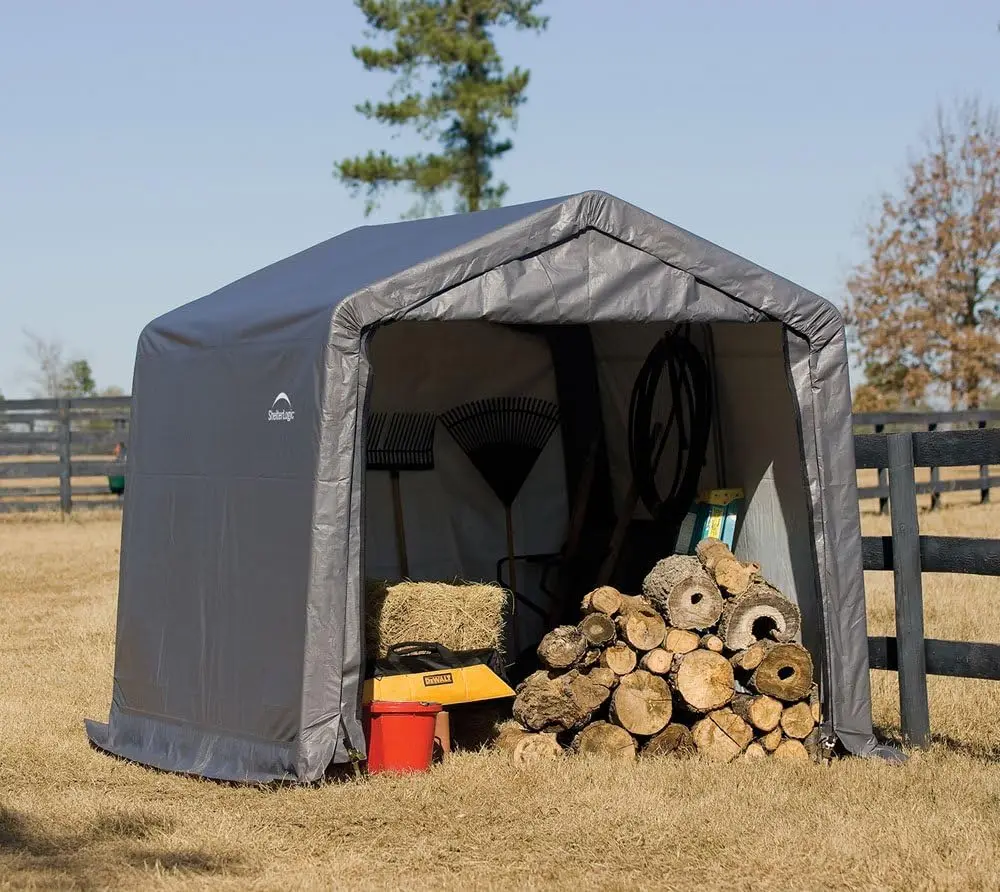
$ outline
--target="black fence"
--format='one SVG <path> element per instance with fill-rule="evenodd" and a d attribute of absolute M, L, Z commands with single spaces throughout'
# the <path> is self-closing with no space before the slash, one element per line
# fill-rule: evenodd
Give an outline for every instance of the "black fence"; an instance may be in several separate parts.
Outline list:
<path fill-rule="evenodd" d="M 970 429 L 985 430 L 1000 427 L 1000 410 L 969 410 L 956 412 L 858 413 L 854 416 L 856 434 L 870 427 L 874 433 L 907 432 Z M 936 510 L 941 506 L 941 493 L 978 490 L 982 504 L 990 502 L 990 489 L 1000 486 L 1000 476 L 991 476 L 990 465 L 994 463 L 986 461 L 978 466 L 978 476 L 973 478 L 941 480 L 940 468 L 954 465 L 921 465 L 929 469 L 930 481 L 916 483 L 917 494 L 930 494 L 930 510 Z M 879 511 L 884 514 L 888 513 L 889 495 L 888 469 L 884 465 L 877 467 L 879 481 L 877 486 L 860 488 L 859 499 L 879 499 Z"/>
<path fill-rule="evenodd" d="M 1000 681 L 1000 645 L 924 639 L 922 572 L 932 572 L 1000 576 L 1000 539 L 921 536 L 918 530 L 916 467 L 961 467 L 1000 464 L 1000 429 L 978 429 L 962 431 L 936 431 L 863 435 L 855 437 L 856 467 L 886 469 L 892 536 L 863 538 L 864 569 L 893 571 L 897 637 L 869 637 L 870 667 L 898 672 L 901 724 L 903 739 L 915 746 L 926 747 L 931 739 L 927 687 L 927 674 Z"/>
<path fill-rule="evenodd" d="M 131 401 L 129 397 L 103 397 L 99 398 L 15 400 L 0 403 L 0 512 L 50 509 L 68 513 L 77 508 L 109 507 L 121 503 L 107 478 L 124 477 L 124 464 L 112 457 L 117 443 L 127 443 Z M 101 477 L 106 481 L 94 482 L 80 479 Z"/>

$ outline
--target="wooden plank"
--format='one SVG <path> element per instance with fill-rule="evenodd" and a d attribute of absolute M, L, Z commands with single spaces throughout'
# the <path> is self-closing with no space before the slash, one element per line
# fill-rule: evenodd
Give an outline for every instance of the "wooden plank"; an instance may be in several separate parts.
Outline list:
<path fill-rule="evenodd" d="M 20 431 L 0 430 L 0 445 L 17 444 L 58 443 L 60 439 L 60 435 L 58 431 Z"/>
<path fill-rule="evenodd" d="M 941 494 L 940 485 L 940 468 L 936 466 L 930 468 L 930 492 L 931 496 L 930 509 L 932 511 L 940 510 L 940 498 Z M 937 424 L 933 422 L 928 424 L 928 432 L 934 432 L 937 428 Z"/>
<path fill-rule="evenodd" d="M 888 454 L 887 439 L 885 435 L 877 434 L 866 434 L 854 436 L 855 456 L 855 464 L 858 469 L 871 469 L 884 468 L 888 463 Z"/>
<path fill-rule="evenodd" d="M 0 487 L 0 498 L 21 499 L 32 497 L 51 496 L 58 496 L 59 492 L 58 486 L 39 487 L 29 486 L 24 487 Z"/>
<path fill-rule="evenodd" d="M 0 502 L 0 514 L 5 514 L 46 510 L 55 512 L 59 510 L 60 504 L 56 498 L 50 501 Z M 93 510 L 103 508 L 119 508 L 123 505 L 120 499 L 85 500 L 75 503 L 74 510 Z"/>
<path fill-rule="evenodd" d="M 40 461 L 38 462 L 6 462 L 0 463 L 0 478 L 12 478 L 19 479 L 59 477 L 61 465 L 59 461 Z"/>
<path fill-rule="evenodd" d="M 33 446 L 27 445 L 0 445 L 0 456 L 11 457 L 22 457 L 44 455 L 57 455 L 59 451 L 59 443 L 47 443 Z"/>
<path fill-rule="evenodd" d="M 8 403 L 0 404 L 0 424 L 11 424 L 28 425 L 37 424 L 44 421 L 54 421 L 58 419 L 57 413 L 53 411 L 37 412 L 12 412 L 7 410 Z"/>
<path fill-rule="evenodd" d="M 0 499 L 15 499 L 33 497 L 56 497 L 60 494 L 58 486 L 28 486 L 24 487 L 0 487 Z M 107 484 L 101 485 L 87 484 L 89 485 L 73 485 L 73 495 L 96 495 L 105 494 L 110 496 L 115 494 L 111 493 Z"/>
<path fill-rule="evenodd" d="M 862 413 L 854 413 L 853 423 L 858 426 L 891 425 L 912 425 L 916 428 L 924 427 L 929 424 L 972 424 L 980 422 L 1000 422 L 1000 410 L 975 409 L 977 410 L 968 410 L 937 412 Z"/>
<path fill-rule="evenodd" d="M 60 508 L 63 513 L 70 513 L 72 509 L 71 480 L 71 471 L 70 467 L 71 455 L 69 401 L 62 398 L 59 402 L 60 462 Z"/>
<path fill-rule="evenodd" d="M 953 431 L 916 432 L 912 434 L 914 462 L 916 467 L 958 467 L 1000 464 L 1000 429 Z"/>
<path fill-rule="evenodd" d="M 125 476 L 126 464 L 122 462 L 95 460 L 90 461 L 86 460 L 80 461 L 73 460 L 71 464 L 71 477 L 111 476 Z"/>
<path fill-rule="evenodd" d="M 916 493 L 914 471 L 913 434 L 890 434 L 887 438 L 890 485 L 890 515 L 894 545 L 894 562 L 895 608 L 897 633 L 900 643 L 901 659 L 898 671 L 901 724 L 903 739 L 916 747 L 927 747 L 930 741 L 929 714 L 924 646 L 923 606 Z"/>
<path fill-rule="evenodd" d="M 1000 476 L 982 477 L 964 479 L 942 480 L 937 485 L 938 490 L 943 493 L 979 490 L 1000 487 Z M 859 487 L 859 499 L 887 498 L 889 494 L 888 486 Z M 916 484 L 916 491 L 920 496 L 931 492 L 932 484 L 928 482 L 921 482 Z"/>
<path fill-rule="evenodd" d="M 933 639 L 927 639 L 924 643 L 925 662 L 927 673 L 933 675 L 1000 681 L 1000 645 L 996 644 L 961 642 Z M 892 671 L 898 671 L 898 643 L 895 637 L 869 637 L 869 668 Z"/>
<path fill-rule="evenodd" d="M 990 500 L 990 485 L 987 481 L 980 491 L 980 504 L 988 504 Z M 989 466 L 984 464 L 980 466 L 980 479 L 988 481 L 989 476 Z M 982 430 L 986 428 L 986 421 L 983 420 L 978 423 L 978 428 Z"/>
<path fill-rule="evenodd" d="M 933 572 L 990 576 L 1000 576 L 1000 539 L 984 539 L 964 537 L 930 536 L 919 536 L 920 563 L 922 572 Z M 889 536 L 879 537 L 862 537 L 864 570 L 892 570 L 894 565 L 893 539 Z"/>
<path fill-rule="evenodd" d="M 3 406 L 6 410 L 18 412 L 33 410 L 46 410 L 54 413 L 58 411 L 58 400 L 46 398 L 41 399 L 32 398 L 28 399 L 6 399 Z"/>

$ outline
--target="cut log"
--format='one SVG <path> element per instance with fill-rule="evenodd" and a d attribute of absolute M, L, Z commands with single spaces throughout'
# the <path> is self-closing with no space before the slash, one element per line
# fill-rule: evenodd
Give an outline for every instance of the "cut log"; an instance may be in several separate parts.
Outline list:
<path fill-rule="evenodd" d="M 598 647 L 612 641 L 616 634 L 616 627 L 614 621 L 607 615 L 602 612 L 597 612 L 585 616 L 577 627 L 590 646 Z"/>
<path fill-rule="evenodd" d="M 768 733 L 760 738 L 760 742 L 765 751 L 769 753 L 773 753 L 781 743 L 782 739 L 782 735 L 780 727 Z"/>
<path fill-rule="evenodd" d="M 755 742 L 749 745 L 740 758 L 747 760 L 754 760 L 765 759 L 769 756 L 760 743 Z"/>
<path fill-rule="evenodd" d="M 670 677 L 673 689 L 677 691 L 684 703 L 692 712 L 703 713 L 720 708 L 728 704 L 734 695 L 735 685 L 733 669 L 728 660 L 723 656 L 704 649 L 698 649 L 683 656 L 677 661 L 671 671 Z"/>
<path fill-rule="evenodd" d="M 773 754 L 773 758 L 791 761 L 809 761 L 809 755 L 805 747 L 801 741 L 790 739 L 783 739 Z"/>
<path fill-rule="evenodd" d="M 643 594 L 665 614 L 670 625 L 675 628 L 705 630 L 715 625 L 721 616 L 723 604 L 722 596 L 716 584 L 697 558 L 689 555 L 674 555 L 658 562 L 644 579 Z"/>
<path fill-rule="evenodd" d="M 618 677 L 613 670 L 605 667 L 595 666 L 582 673 L 590 680 L 606 688 L 610 691 L 618 682 Z"/>
<path fill-rule="evenodd" d="M 781 715 L 780 724 L 785 735 L 790 738 L 801 740 L 807 737 L 815 726 L 810 705 L 806 702 L 800 702 L 784 709 Z"/>
<path fill-rule="evenodd" d="M 801 625 L 801 615 L 798 607 L 767 583 L 755 582 L 744 594 L 727 602 L 722 612 L 719 624 L 718 633 L 730 650 L 739 651 L 748 648 L 756 641 L 770 639 L 781 642 L 791 641 L 798 633 Z"/>
<path fill-rule="evenodd" d="M 610 715 L 612 721 L 635 735 L 650 736 L 659 732 L 669 723 L 672 713 L 672 699 L 670 689 L 663 678 L 643 670 L 637 670 L 621 678 L 611 698 Z"/>
<path fill-rule="evenodd" d="M 785 702 L 795 702 L 807 696 L 813 681 L 813 664 L 809 653 L 802 646 L 793 643 L 777 644 L 770 649 L 750 679 L 751 686 L 760 693 L 769 695 Z"/>
<path fill-rule="evenodd" d="M 601 654 L 601 649 L 597 648 L 589 648 L 581 659 L 577 662 L 577 667 L 584 669 L 590 668 L 599 665 Z"/>
<path fill-rule="evenodd" d="M 578 733 L 574 739 L 571 747 L 574 752 L 581 755 L 605 755 L 630 761 L 636 758 L 636 742 L 630 733 L 622 727 L 603 721 L 597 721 L 588 725 Z"/>
<path fill-rule="evenodd" d="M 545 635 L 537 646 L 537 654 L 543 665 L 553 669 L 565 669 L 573 665 L 583 657 L 587 649 L 587 640 L 579 630 L 573 626 L 564 625 L 557 627 Z"/>
<path fill-rule="evenodd" d="M 626 641 L 639 651 L 648 651 L 658 647 L 663 643 L 666 630 L 666 625 L 662 617 L 654 609 L 627 610 L 621 618 L 621 626 L 622 634 Z"/>
<path fill-rule="evenodd" d="M 746 649 L 740 651 L 732 656 L 730 660 L 735 669 L 741 670 L 747 672 L 751 672 L 758 667 L 769 649 L 768 643 L 764 642 L 756 642 Z"/>
<path fill-rule="evenodd" d="M 703 719 L 695 723 L 692 729 L 692 735 L 698 751 L 713 760 L 728 762 L 740 755 L 754 738 L 750 726 L 729 709 L 720 709 L 710 713 Z"/>
<path fill-rule="evenodd" d="M 695 547 L 695 553 L 698 559 L 709 572 L 713 571 L 720 560 L 729 559 L 734 559 L 734 555 L 727 545 L 718 538 L 708 537 L 698 542 Z"/>
<path fill-rule="evenodd" d="M 667 674 L 671 668 L 673 657 L 673 653 L 662 648 L 656 648 L 644 654 L 640 662 L 642 668 L 654 674 L 663 675 Z"/>
<path fill-rule="evenodd" d="M 600 666 L 611 669 L 617 676 L 625 676 L 635 669 L 637 661 L 636 653 L 625 644 L 616 644 L 604 650 L 600 658 Z"/>
<path fill-rule="evenodd" d="M 696 633 L 686 630 L 670 628 L 665 633 L 663 648 L 676 654 L 685 654 L 694 651 L 699 647 L 700 639 Z"/>
<path fill-rule="evenodd" d="M 725 595 L 734 596 L 744 595 L 759 577 L 760 564 L 745 564 L 734 558 L 724 558 L 716 564 L 714 572 L 715 580 Z"/>
<path fill-rule="evenodd" d="M 713 634 L 702 636 L 700 642 L 700 646 L 708 650 L 718 653 L 722 653 L 724 649 L 724 643 L 721 638 Z"/>
<path fill-rule="evenodd" d="M 518 686 L 512 710 L 515 719 L 530 730 L 555 732 L 573 730 L 583 726 L 591 717 L 594 711 L 609 698 L 609 689 L 574 670 L 563 675 L 540 671 L 534 673 Z"/>
<path fill-rule="evenodd" d="M 734 712 L 758 730 L 769 733 L 779 726 L 783 712 L 782 702 L 765 695 L 754 696 L 745 694 L 736 694 L 730 705 Z"/>
<path fill-rule="evenodd" d="M 554 734 L 530 732 L 516 727 L 504 728 L 494 744 L 495 748 L 510 754 L 511 760 L 514 764 L 525 765 L 541 761 L 549 761 L 561 757 L 564 753 Z"/>
<path fill-rule="evenodd" d="M 614 616 L 622 607 L 622 595 L 617 589 L 611 586 L 602 586 L 585 595 L 582 607 L 585 612 L 595 612 L 610 616 Z"/>
<path fill-rule="evenodd" d="M 610 693 L 610 686 L 602 684 L 588 675 L 575 670 L 569 672 L 555 680 L 569 689 L 570 695 L 576 702 L 581 712 L 587 713 L 588 717 L 608 700 Z"/>
<path fill-rule="evenodd" d="M 650 739 L 642 749 L 641 754 L 649 757 L 672 755 L 679 757 L 693 754 L 695 750 L 694 741 L 690 730 L 682 724 L 676 723 L 670 723 L 661 732 Z"/>

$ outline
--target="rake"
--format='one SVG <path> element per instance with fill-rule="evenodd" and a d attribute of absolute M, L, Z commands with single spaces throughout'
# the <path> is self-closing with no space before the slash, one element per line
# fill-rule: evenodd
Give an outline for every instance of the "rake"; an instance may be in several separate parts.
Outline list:
<path fill-rule="evenodd" d="M 512 593 L 517 593 L 512 515 L 512 505 L 545 446 L 558 425 L 558 406 L 542 399 L 526 397 L 500 397 L 469 402 L 453 408 L 441 416 L 442 423 L 505 507 L 507 544 Z"/>
<path fill-rule="evenodd" d="M 435 416 L 431 413 L 373 413 L 369 420 L 366 453 L 367 470 L 388 471 L 391 481 L 398 564 L 402 578 L 409 578 L 409 571 L 400 485 L 400 472 L 432 470 L 434 466 L 433 447 Z"/>

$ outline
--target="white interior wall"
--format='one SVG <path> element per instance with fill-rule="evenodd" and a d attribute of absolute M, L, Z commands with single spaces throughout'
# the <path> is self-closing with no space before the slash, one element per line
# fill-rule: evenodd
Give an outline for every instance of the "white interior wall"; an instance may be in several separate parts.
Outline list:
<path fill-rule="evenodd" d="M 808 495 L 802 462 L 795 406 L 788 382 L 783 346 L 784 329 L 778 322 L 749 325 L 722 322 L 713 325 L 718 373 L 718 386 L 727 474 L 731 485 L 744 487 L 748 501 L 735 549 L 738 558 L 760 561 L 765 577 L 808 611 L 817 602 Z M 812 627 L 811 617 L 804 617 L 806 627 Z"/>

